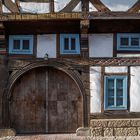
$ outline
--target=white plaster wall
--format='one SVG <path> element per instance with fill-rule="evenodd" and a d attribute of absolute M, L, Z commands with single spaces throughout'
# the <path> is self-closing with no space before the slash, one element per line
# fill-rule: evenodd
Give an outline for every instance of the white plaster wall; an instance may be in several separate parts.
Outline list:
<path fill-rule="evenodd" d="M 54 1 L 55 7 L 55 12 L 57 12 L 63 9 L 71 0 L 56 0 Z"/>
<path fill-rule="evenodd" d="M 11 13 L 3 4 L 2 7 L 2 11 L 5 13 Z"/>
<path fill-rule="evenodd" d="M 82 10 L 81 6 L 82 8 L 81 3 L 80 1 L 79 4 L 72 10 L 75 12 L 81 12 Z"/>
<path fill-rule="evenodd" d="M 98 11 L 93 5 L 90 1 L 89 4 L 89 10 L 90 12 L 94 11 Z"/>
<path fill-rule="evenodd" d="M 90 67 L 90 98 L 91 96 L 90 101 L 90 113 L 101 113 L 101 67 Z"/>
<path fill-rule="evenodd" d="M 101 0 L 101 2 L 102 2 L 112 11 L 126 11 L 135 4 L 138 0 Z"/>
<path fill-rule="evenodd" d="M 136 1 L 137 3 L 137 0 L 100 0 L 112 11 L 126 11 L 135 4 Z M 48 3 L 34 3 L 30 2 L 24 3 L 26 2 L 21 2 L 20 6 L 21 6 L 22 11 L 26 12 L 39 13 L 47 13 L 49 12 L 49 8 Z M 55 0 L 54 2 L 55 8 L 55 12 L 57 12 L 63 9 L 70 1 L 71 0 Z M 89 3 L 90 11 L 96 11 L 96 8 L 92 5 L 90 4 L 92 3 Z M 76 7 L 74 11 L 80 11 L 81 9 L 81 3 L 80 5 Z M 3 8 L 3 12 L 10 12 L 6 10 L 8 9 Z M 15 0 L 13 0 L 11 1 L 15 2 Z"/>
<path fill-rule="evenodd" d="M 130 77 L 131 81 L 130 84 L 131 82 L 130 89 L 130 112 L 140 112 L 140 66 L 134 66 L 136 67 L 131 67 L 130 70 Z"/>
<path fill-rule="evenodd" d="M 128 70 L 127 66 L 112 66 L 114 67 L 108 66 L 110 67 L 105 67 L 105 72 L 108 73 L 127 73 L 128 71 Z"/>
<path fill-rule="evenodd" d="M 38 35 L 37 38 L 37 58 L 44 58 L 44 56 L 47 52 L 49 58 L 56 58 L 56 35 L 55 34 L 51 34 L 49 35 Z"/>
<path fill-rule="evenodd" d="M 112 57 L 113 55 L 113 34 L 90 34 L 89 37 L 89 56 L 92 57 Z"/>
<path fill-rule="evenodd" d="M 20 4 L 22 12 L 26 12 L 37 13 L 49 13 L 49 4 L 47 3 L 40 3 L 26 2 L 20 2 Z"/>

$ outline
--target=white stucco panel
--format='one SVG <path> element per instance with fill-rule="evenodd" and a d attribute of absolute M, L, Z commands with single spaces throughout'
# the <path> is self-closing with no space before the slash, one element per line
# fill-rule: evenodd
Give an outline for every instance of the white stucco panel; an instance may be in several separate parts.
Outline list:
<path fill-rule="evenodd" d="M 101 67 L 90 67 L 90 98 L 91 96 L 90 101 L 90 113 L 101 113 Z"/>
<path fill-rule="evenodd" d="M 113 34 L 90 34 L 89 37 L 89 56 L 92 57 L 112 57 L 113 55 Z"/>
<path fill-rule="evenodd" d="M 112 66 L 114 67 L 108 66 L 110 67 L 105 67 L 105 72 L 108 73 L 127 73 L 128 71 L 128 70 L 127 66 Z"/>
<path fill-rule="evenodd" d="M 140 66 L 135 66 L 137 67 L 131 67 L 130 70 L 130 80 L 131 78 L 130 84 L 131 82 L 130 89 L 130 112 L 140 112 Z"/>
<path fill-rule="evenodd" d="M 44 58 L 44 56 L 47 52 L 49 58 L 56 58 L 56 35 L 54 34 L 50 34 L 48 35 L 38 35 L 37 38 L 37 58 Z"/>
<path fill-rule="evenodd" d="M 82 11 L 81 6 L 81 2 L 79 2 L 79 4 L 72 10 L 75 12 L 81 12 Z"/>
<path fill-rule="evenodd" d="M 49 13 L 49 3 L 40 3 L 26 2 L 20 2 L 21 10 L 23 12 L 38 13 Z"/>

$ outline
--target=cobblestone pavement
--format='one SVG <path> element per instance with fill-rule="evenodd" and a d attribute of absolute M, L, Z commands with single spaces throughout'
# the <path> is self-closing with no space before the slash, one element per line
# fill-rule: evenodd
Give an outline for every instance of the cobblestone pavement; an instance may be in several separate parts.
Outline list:
<path fill-rule="evenodd" d="M 30 135 L 22 136 L 10 137 L 0 138 L 0 140 L 140 140 L 140 137 L 103 137 L 105 138 L 97 137 L 96 138 L 94 137 L 95 138 L 89 137 L 83 137 L 77 136 L 74 134 L 60 134 L 54 135 L 48 134 L 50 135 Z"/>

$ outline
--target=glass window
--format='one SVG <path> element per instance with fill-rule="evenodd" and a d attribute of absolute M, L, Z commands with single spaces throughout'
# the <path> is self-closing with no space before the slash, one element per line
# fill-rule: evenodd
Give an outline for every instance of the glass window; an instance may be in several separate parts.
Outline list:
<path fill-rule="evenodd" d="M 9 38 L 9 53 L 12 54 L 32 54 L 33 52 L 33 36 L 31 35 L 10 35 Z"/>
<path fill-rule="evenodd" d="M 122 110 L 127 109 L 127 77 L 125 76 L 106 76 L 105 79 L 105 88 L 104 99 L 105 99 L 104 101 L 105 105 L 104 103 L 105 110 Z"/>
<path fill-rule="evenodd" d="M 77 34 L 61 34 L 60 37 L 60 54 L 80 54 L 80 48 L 79 35 Z"/>

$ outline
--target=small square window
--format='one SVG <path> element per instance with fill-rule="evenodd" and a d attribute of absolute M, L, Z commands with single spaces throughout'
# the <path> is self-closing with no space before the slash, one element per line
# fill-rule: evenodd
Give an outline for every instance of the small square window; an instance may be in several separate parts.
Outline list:
<path fill-rule="evenodd" d="M 79 35 L 77 34 L 61 34 L 60 37 L 60 53 L 63 54 L 80 54 L 80 48 Z"/>
<path fill-rule="evenodd" d="M 30 48 L 29 44 L 30 46 L 29 40 L 23 40 L 22 44 L 23 42 L 23 48 L 21 49 L 25 50 L 29 50 L 29 46 Z"/>
<path fill-rule="evenodd" d="M 69 40 L 70 39 L 66 38 L 64 40 L 64 48 L 65 50 L 69 50 Z"/>
<path fill-rule="evenodd" d="M 122 50 L 129 51 L 140 51 L 140 34 L 134 33 L 133 34 L 129 33 L 121 33 L 117 34 L 117 50 L 121 50 L 124 51 Z"/>
<path fill-rule="evenodd" d="M 76 42 L 75 38 L 71 38 L 71 50 L 76 50 Z"/>
<path fill-rule="evenodd" d="M 16 50 L 20 50 L 20 40 L 13 40 L 13 49 Z"/>
<path fill-rule="evenodd" d="M 33 52 L 33 36 L 31 35 L 10 35 L 9 38 L 9 53 L 12 54 L 32 54 Z"/>
<path fill-rule="evenodd" d="M 128 46 L 129 44 L 129 39 L 126 37 L 125 39 L 124 37 L 120 39 L 121 41 L 121 45 L 124 46 Z"/>
<path fill-rule="evenodd" d="M 127 109 L 127 77 L 125 76 L 106 76 L 105 78 L 104 95 L 104 109 L 107 110 L 123 110 Z"/>
<path fill-rule="evenodd" d="M 131 38 L 131 45 L 134 46 L 139 46 L 139 38 Z"/>

